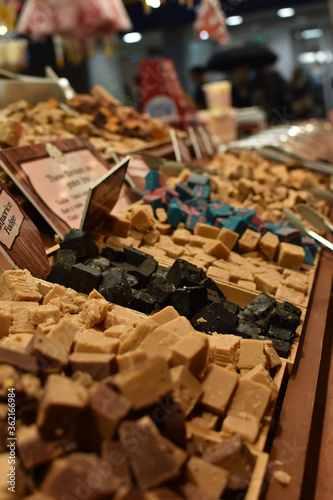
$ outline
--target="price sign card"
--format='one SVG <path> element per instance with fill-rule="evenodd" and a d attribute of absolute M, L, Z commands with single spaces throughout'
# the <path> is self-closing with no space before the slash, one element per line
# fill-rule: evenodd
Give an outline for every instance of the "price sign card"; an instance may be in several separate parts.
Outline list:
<path fill-rule="evenodd" d="M 88 192 L 80 225 L 80 229 L 87 231 L 89 231 L 99 226 L 102 220 L 108 216 L 117 203 L 121 190 L 127 169 L 130 159 L 129 155 L 118 163 L 114 167 L 95 182 L 89 186 Z"/>
<path fill-rule="evenodd" d="M 37 278 L 45 279 L 51 268 L 38 230 L 30 219 L 7 190 L 4 185 L 0 182 L 0 251 L 12 268 L 17 268 L 28 269 Z"/>
<path fill-rule="evenodd" d="M 73 139 L 60 140 L 36 145 L 7 149 L 0 152 L 0 164 L 29 200 L 37 209 L 53 229 L 61 237 L 72 228 L 79 227 L 82 217 L 90 185 L 109 172 L 109 165 L 85 138 L 78 137 Z"/>

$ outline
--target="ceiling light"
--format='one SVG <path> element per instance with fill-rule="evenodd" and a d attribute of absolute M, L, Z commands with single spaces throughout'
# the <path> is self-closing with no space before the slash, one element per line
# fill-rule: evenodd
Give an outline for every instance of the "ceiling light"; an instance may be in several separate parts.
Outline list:
<path fill-rule="evenodd" d="M 322 37 L 323 33 L 324 32 L 320 29 L 309 29 L 301 32 L 301 38 L 305 39 L 309 39 L 318 38 Z"/>
<path fill-rule="evenodd" d="M 141 33 L 137 32 L 130 32 L 132 33 L 128 33 L 123 36 L 123 41 L 126 43 L 134 43 L 139 42 L 142 38 L 142 37 Z"/>
<path fill-rule="evenodd" d="M 160 0 L 145 0 L 145 3 L 149 6 L 153 8 L 157 8 L 160 7 L 161 4 Z"/>
<path fill-rule="evenodd" d="M 240 16 L 231 16 L 226 18 L 226 24 L 229 26 L 235 26 L 239 25 L 243 23 L 243 18 Z"/>
<path fill-rule="evenodd" d="M 4 25 L 0 25 L 0 35 L 5 35 L 8 31 L 7 27 Z"/>
<path fill-rule="evenodd" d="M 209 35 L 207 31 L 203 30 L 199 33 L 199 35 L 200 39 L 203 40 L 207 40 L 209 39 Z"/>
<path fill-rule="evenodd" d="M 292 8 L 282 8 L 277 11 L 277 15 L 282 18 L 286 18 L 291 17 L 295 15 L 295 10 Z"/>

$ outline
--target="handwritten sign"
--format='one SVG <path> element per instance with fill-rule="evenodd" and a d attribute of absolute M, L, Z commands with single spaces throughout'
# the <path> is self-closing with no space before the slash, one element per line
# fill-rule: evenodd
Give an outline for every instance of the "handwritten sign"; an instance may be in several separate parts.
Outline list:
<path fill-rule="evenodd" d="M 0 251 L 6 260 L 10 265 L 10 267 L 27 269 L 36 277 L 45 279 L 50 271 L 50 265 L 38 230 L 29 218 L 6 189 L 4 185 L 0 182 Z"/>
<path fill-rule="evenodd" d="M 81 221 L 89 186 L 109 171 L 109 165 L 99 154 L 87 140 L 81 137 L 71 139 L 61 140 L 48 143 L 12 148 L 0 151 L 0 163 L 2 167 L 49 224 L 61 237 L 72 228 L 79 227 Z M 55 146 L 63 155 L 50 154 L 50 144 Z"/>

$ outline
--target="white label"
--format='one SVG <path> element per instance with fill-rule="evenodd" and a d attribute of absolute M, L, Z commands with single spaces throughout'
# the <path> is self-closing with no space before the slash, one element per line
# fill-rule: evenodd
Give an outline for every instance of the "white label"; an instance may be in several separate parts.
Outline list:
<path fill-rule="evenodd" d="M 17 236 L 19 235 L 21 226 L 23 222 L 24 217 L 19 207 L 15 201 L 3 190 L 0 194 L 0 240 L 2 244 L 6 246 L 9 250 L 11 249 Z"/>

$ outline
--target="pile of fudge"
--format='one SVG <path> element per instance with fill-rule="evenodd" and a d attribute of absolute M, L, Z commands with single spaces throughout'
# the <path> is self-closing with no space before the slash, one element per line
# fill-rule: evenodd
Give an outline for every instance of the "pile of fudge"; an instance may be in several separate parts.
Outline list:
<path fill-rule="evenodd" d="M 27 500 L 58 500 L 85 496 L 99 500 L 108 498 L 116 500 L 193 499 L 211 500 L 236 497 L 249 486 L 257 458 L 255 444 L 263 422 L 275 403 L 278 391 L 272 377 L 282 362 L 269 341 L 246 340 L 232 335 L 206 334 L 195 330 L 190 321 L 170 305 L 148 317 L 120 305 L 110 303 L 95 289 L 87 296 L 57 284 L 48 287 L 43 296 L 37 282 L 26 270 L 3 271 L 0 280 L 0 471 L 9 470 L 7 443 L 8 388 L 16 388 L 16 498 Z M 6 476 L 1 475 L 0 497 L 8 499 Z"/>
<path fill-rule="evenodd" d="M 140 113 L 130 106 L 123 106 L 109 94 L 98 86 L 94 86 L 91 95 L 81 94 L 66 102 L 65 107 L 52 98 L 32 106 L 24 99 L 10 104 L 0 110 L 0 148 L 24 146 L 60 139 L 67 139 L 82 136 L 86 137 L 101 154 L 107 158 L 111 157 L 113 151 L 122 152 L 145 147 L 151 141 L 169 138 L 169 127 L 162 121 Z"/>
<path fill-rule="evenodd" d="M 213 279 L 200 267 L 181 258 L 174 260 L 170 268 L 158 269 L 158 261 L 150 255 L 130 246 L 122 248 L 103 247 L 100 254 L 96 244 L 87 233 L 81 230 L 73 229 L 65 235 L 56 256 L 56 261 L 47 279 L 50 282 L 72 288 L 78 292 L 88 294 L 95 289 L 107 300 L 113 303 L 136 310 L 149 315 L 153 315 L 167 306 L 171 306 L 181 315 L 186 317 L 195 329 L 208 335 L 217 334 L 230 334 L 249 339 L 255 339 L 261 341 L 269 341 L 281 357 L 288 358 L 292 344 L 300 324 L 302 311 L 290 302 L 285 301 L 278 305 L 275 298 L 265 293 L 258 294 L 243 308 L 228 300 Z"/>

